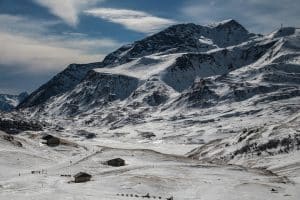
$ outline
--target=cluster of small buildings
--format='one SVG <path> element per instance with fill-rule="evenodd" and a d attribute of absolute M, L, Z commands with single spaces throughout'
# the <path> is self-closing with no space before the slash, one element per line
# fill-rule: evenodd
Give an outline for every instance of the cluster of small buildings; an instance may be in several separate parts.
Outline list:
<path fill-rule="evenodd" d="M 92 175 L 89 174 L 84 172 L 80 172 L 75 175 L 74 176 L 74 182 L 77 183 L 87 182 L 91 180 L 92 176 Z M 118 167 L 125 166 L 125 160 L 124 160 L 120 158 L 114 158 L 116 159 L 112 159 L 105 162 L 105 164 L 110 165 L 108 166 Z"/>

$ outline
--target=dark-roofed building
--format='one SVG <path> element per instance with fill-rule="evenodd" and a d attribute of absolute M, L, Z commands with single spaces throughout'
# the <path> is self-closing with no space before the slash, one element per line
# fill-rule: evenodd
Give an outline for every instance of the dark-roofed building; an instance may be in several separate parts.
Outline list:
<path fill-rule="evenodd" d="M 74 174 L 75 183 L 79 183 L 86 182 L 90 181 L 92 176 L 89 174 L 84 172 L 81 172 L 77 173 L 75 176 Z"/>
<path fill-rule="evenodd" d="M 48 140 L 54 137 L 55 136 L 53 136 L 49 134 L 45 135 L 41 138 L 44 140 Z"/>
<path fill-rule="evenodd" d="M 55 137 L 48 139 L 46 143 L 48 146 L 53 147 L 58 146 L 60 143 L 60 139 Z"/>
<path fill-rule="evenodd" d="M 125 166 L 125 160 L 124 160 L 120 158 L 116 158 L 111 160 L 106 161 L 107 165 L 113 166 L 116 167 Z"/>
<path fill-rule="evenodd" d="M 54 147 L 60 145 L 60 139 L 51 135 L 47 135 L 41 138 L 44 140 L 46 140 L 46 144 L 51 147 Z"/>

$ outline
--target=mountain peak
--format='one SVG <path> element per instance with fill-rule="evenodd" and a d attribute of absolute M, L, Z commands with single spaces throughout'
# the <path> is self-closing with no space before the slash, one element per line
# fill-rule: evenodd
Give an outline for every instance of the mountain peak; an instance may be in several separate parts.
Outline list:
<path fill-rule="evenodd" d="M 216 22 L 213 22 L 207 25 L 207 26 L 211 27 L 215 27 L 224 25 L 231 24 L 231 25 L 236 24 L 240 25 L 236 20 L 232 19 L 227 19 L 225 20 L 220 21 Z"/>
<path fill-rule="evenodd" d="M 222 29 L 225 28 L 230 28 L 239 29 L 244 31 L 248 33 L 248 30 L 238 22 L 236 20 L 232 19 L 227 19 L 222 21 L 209 24 L 208 26 L 212 28 Z"/>
<path fill-rule="evenodd" d="M 123 64 L 137 58 L 157 53 L 171 53 L 194 52 L 205 52 L 212 49 L 220 47 L 227 47 L 239 44 L 247 40 L 252 36 L 244 27 L 234 20 L 227 20 L 210 26 L 204 26 L 191 23 L 179 24 L 173 25 L 160 32 L 150 36 L 142 40 L 134 42 L 132 45 L 127 45 L 120 48 L 106 57 L 103 62 L 106 65 Z"/>
<path fill-rule="evenodd" d="M 236 24 L 240 25 L 236 20 L 232 19 L 228 19 L 224 20 L 216 23 L 219 25 L 232 24 Z"/>

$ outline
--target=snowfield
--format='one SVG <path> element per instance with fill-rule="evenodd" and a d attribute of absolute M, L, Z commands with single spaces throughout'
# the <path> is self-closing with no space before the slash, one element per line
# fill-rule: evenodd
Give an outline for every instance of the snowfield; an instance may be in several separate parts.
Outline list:
<path fill-rule="evenodd" d="M 228 20 L 207 26 L 191 24 L 176 25 L 144 39 L 122 47 L 108 55 L 102 62 L 86 64 L 73 64 L 31 94 L 18 107 L 18 111 L 7 113 L 1 113 L 0 130 L 5 131 L 0 133 L 0 199 L 101 199 L 105 200 L 132 199 L 193 199 L 197 200 L 240 199 L 262 200 L 269 199 L 300 199 L 300 193 L 300 32 L 297 28 L 285 27 L 266 35 L 249 33 L 246 29 L 234 20 Z M 86 172 L 92 175 L 91 181 L 84 183 L 74 183 L 72 176 L 79 172 Z M 42 139 L 47 133 L 60 139 L 60 144 L 55 147 L 47 146 Z M 109 167 L 104 162 L 113 158 L 123 158 L 127 165 L 120 167 Z"/>
<path fill-rule="evenodd" d="M 180 155 L 162 153 L 151 149 L 150 145 L 140 145 L 128 147 L 120 143 L 118 148 L 104 146 L 108 142 L 102 143 L 98 141 L 78 142 L 78 147 L 62 146 L 51 148 L 41 144 L 40 134 L 24 133 L 14 139 L 21 142 L 24 147 L 20 148 L 1 138 L 1 164 L 0 183 L 1 187 L 0 199 L 7 199 L 122 199 L 140 199 L 148 193 L 155 198 L 167 199 L 172 196 L 176 199 L 240 199 L 241 195 L 245 199 L 297 199 L 299 195 L 299 185 L 285 177 L 274 174 L 269 171 L 261 169 L 252 169 L 234 165 L 218 165 L 206 163 Z M 60 175 L 72 175 L 81 171 L 88 172 L 93 176 L 91 182 L 83 183 L 72 183 L 73 177 L 64 177 Z M 121 157 L 126 160 L 126 167 L 110 167 L 102 163 L 114 157 Z M 174 145 L 167 148 L 180 148 L 180 145 Z M 31 171 L 41 171 L 32 175 Z"/>

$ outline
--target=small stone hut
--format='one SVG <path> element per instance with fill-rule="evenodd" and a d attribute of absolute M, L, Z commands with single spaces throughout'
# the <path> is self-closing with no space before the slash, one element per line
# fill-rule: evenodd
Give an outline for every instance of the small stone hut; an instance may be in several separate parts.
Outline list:
<path fill-rule="evenodd" d="M 106 161 L 107 165 L 113 166 L 116 167 L 125 166 L 125 160 L 124 160 L 120 158 L 116 158 L 111 160 Z"/>
<path fill-rule="evenodd" d="M 81 172 L 77 173 L 75 176 L 74 174 L 75 183 L 79 183 L 86 182 L 90 181 L 92 176 L 89 174 L 84 172 Z"/>
<path fill-rule="evenodd" d="M 46 135 L 45 135 L 41 138 L 44 140 L 48 140 L 54 137 L 54 136 L 48 134 Z"/>
<path fill-rule="evenodd" d="M 42 138 L 43 139 L 47 141 L 45 142 L 48 146 L 53 147 L 60 145 L 60 139 L 51 135 L 47 135 Z"/>

